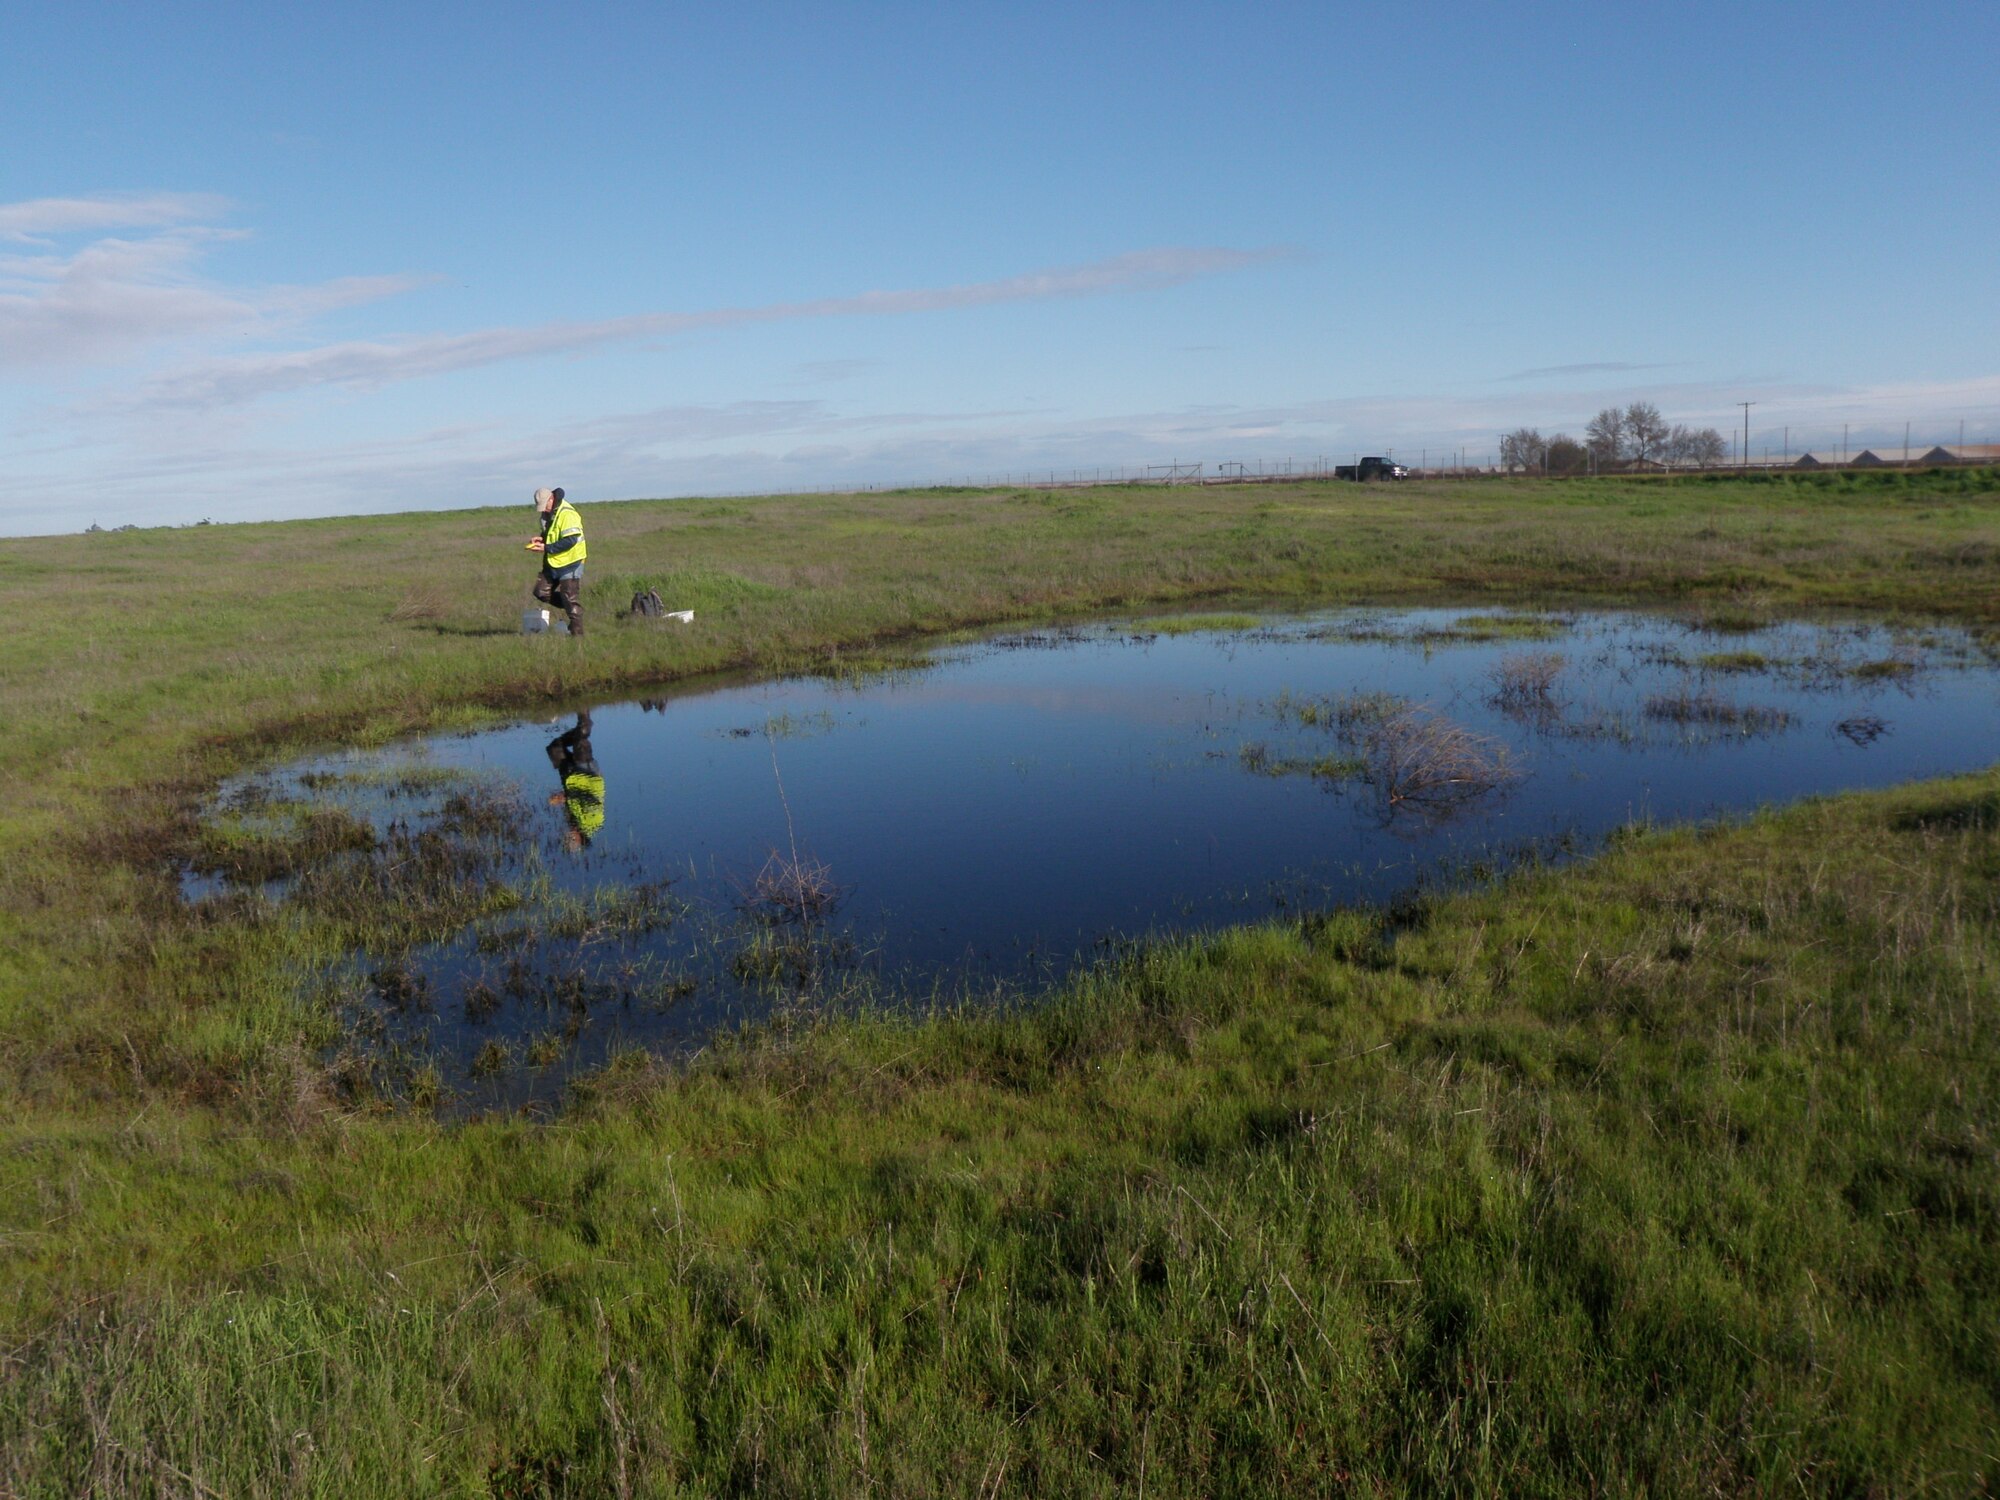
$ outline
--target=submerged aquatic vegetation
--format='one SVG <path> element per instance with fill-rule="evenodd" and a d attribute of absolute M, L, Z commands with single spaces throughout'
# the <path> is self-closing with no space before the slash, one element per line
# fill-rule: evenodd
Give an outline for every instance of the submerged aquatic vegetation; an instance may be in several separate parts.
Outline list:
<path fill-rule="evenodd" d="M 1630 749 L 1640 749 L 1648 742 L 1644 717 L 1639 709 L 1601 702 L 1593 699 L 1579 704 L 1565 704 L 1557 714 L 1532 717 L 1536 730 L 1564 741 L 1611 744 Z"/>
<path fill-rule="evenodd" d="M 1877 715 L 1864 713 L 1847 716 L 1832 725 L 1831 732 L 1855 745 L 1864 747 L 1873 743 L 1892 731 L 1888 721 Z"/>
<path fill-rule="evenodd" d="M 1709 690 L 1684 687 L 1675 692 L 1651 695 L 1646 699 L 1644 711 L 1648 718 L 1682 725 L 1725 729 L 1744 735 L 1776 733 L 1789 728 L 1795 721 L 1791 712 L 1781 709 L 1735 703 Z"/>
<path fill-rule="evenodd" d="M 1500 614 L 1465 614 L 1440 623 L 1428 620 L 1403 621 L 1372 614 L 1335 621 L 1314 627 L 1308 634 L 1311 639 L 1348 643 L 1382 643 L 1407 645 L 1424 649 L 1512 640 L 1541 641 L 1559 638 L 1574 626 L 1572 616 L 1524 612 Z"/>
<path fill-rule="evenodd" d="M 1063 626 L 1042 630 L 1010 632 L 992 637 L 984 643 L 991 649 L 1002 651 L 1042 650 L 1058 650 L 1083 643 L 1089 638 L 1086 632 L 1074 626 Z"/>
<path fill-rule="evenodd" d="M 613 939 L 637 937 L 665 929 L 685 913 L 685 905 L 670 894 L 671 879 L 652 882 L 599 886 L 581 894 L 557 889 L 539 895 L 525 916 L 516 908 L 505 920 L 483 926 L 473 938 L 478 951 L 489 954 L 513 953 L 535 943 L 562 943 L 577 946 Z"/>
<path fill-rule="evenodd" d="M 860 688 L 886 679 L 921 676 L 937 666 L 934 654 L 922 645 L 887 645 L 850 648 L 829 647 L 798 662 L 786 661 L 782 666 L 801 675 L 823 678 L 843 686 Z"/>
<path fill-rule="evenodd" d="M 1907 655 L 1863 661 L 1848 668 L 1848 675 L 1859 681 L 1898 681 L 1907 679 L 1917 674 L 1919 663 Z"/>
<path fill-rule="evenodd" d="M 748 985 L 765 988 L 781 987 L 793 993 L 817 995 L 824 1000 L 826 984 L 836 975 L 853 969 L 860 957 L 859 947 L 846 935 L 823 927 L 758 925 L 746 934 L 730 960 L 733 977 Z"/>
<path fill-rule="evenodd" d="M 1380 691 L 1358 691 L 1314 697 L 1295 696 L 1288 691 L 1281 691 L 1270 707 L 1280 722 L 1295 722 L 1303 726 L 1328 728 L 1343 736 L 1349 736 L 1385 721 L 1408 707 L 1410 701 L 1402 695 Z"/>
<path fill-rule="evenodd" d="M 1362 779 L 1367 773 L 1367 763 L 1358 756 L 1324 755 L 1312 757 L 1282 757 L 1274 755 L 1267 744 L 1260 742 L 1245 742 L 1238 749 L 1238 760 L 1244 769 L 1255 775 L 1271 777 L 1305 776 L 1330 784 Z"/>
<path fill-rule="evenodd" d="M 1558 686 L 1567 664 L 1565 656 L 1555 653 L 1528 653 L 1505 656 L 1492 670 L 1493 689 L 1490 701 L 1504 712 L 1545 718 L 1559 713 L 1564 705 Z"/>
<path fill-rule="evenodd" d="M 1302 760 L 1276 757 L 1260 742 L 1247 743 L 1238 754 L 1246 769 L 1266 775 L 1294 774 L 1302 769 L 1329 781 L 1365 780 L 1378 790 L 1387 809 L 1427 807 L 1434 811 L 1465 804 L 1518 777 L 1501 742 L 1457 724 L 1432 707 L 1389 693 L 1369 690 L 1307 698 L 1282 692 L 1270 707 L 1277 720 L 1329 730 L 1355 753 Z M 1510 677 L 1548 692 L 1561 671 L 1562 657 L 1538 658 L 1515 668 Z"/>
<path fill-rule="evenodd" d="M 1747 650 L 1738 651 L 1706 653 L 1696 658 L 1694 665 L 1703 671 L 1723 673 L 1756 673 L 1771 669 L 1775 664 L 1761 652 Z"/>
<path fill-rule="evenodd" d="M 228 810 L 204 823 L 188 867 L 197 874 L 216 877 L 231 886 L 252 887 L 287 881 L 342 854 L 372 852 L 378 837 L 371 823 L 341 808 L 278 798 L 261 787 L 249 797 L 239 796 Z"/>
<path fill-rule="evenodd" d="M 975 970 L 1053 977 L 1134 930 L 1210 926 L 1311 888 L 1348 898 L 1385 880 L 1423 881 L 1458 857 L 1441 841 L 1410 857 L 1410 844 L 1451 821 L 1449 840 L 1494 849 L 1521 817 L 1570 819 L 1591 802 L 1630 807 L 1629 776 L 1593 750 L 1596 744 L 1677 754 L 1742 739 L 1717 720 L 1768 728 L 1770 717 L 1696 700 L 1647 717 L 1646 698 L 1691 694 L 1696 667 L 1678 655 L 1672 622 L 1576 616 L 1577 653 L 1503 648 L 1414 660 L 1385 651 L 1324 649 L 1310 622 L 1238 634 L 1223 653 L 1181 641 L 1140 645 L 1113 630 L 1063 630 L 1037 645 L 1046 663 L 963 639 L 939 650 L 935 677 L 850 706 L 818 684 L 797 681 L 678 696 L 670 721 L 623 721 L 618 707 L 598 710 L 614 777 L 642 743 L 661 772 L 665 814 L 623 820 L 582 860 L 556 856 L 544 837 L 563 824 L 497 779 L 503 767 L 530 785 L 543 774 L 540 724 L 502 731 L 495 754 L 446 741 L 425 749 L 425 797 L 391 806 L 378 796 L 409 752 L 344 758 L 339 775 L 271 773 L 228 797 L 233 816 L 253 817 L 310 778 L 340 807 L 367 787 L 387 857 L 421 873 L 463 854 L 488 863 L 445 881 L 463 904 L 430 903 L 431 926 L 403 933 L 400 962 L 430 982 L 427 1004 L 378 995 L 365 1025 L 372 1044 L 432 1050 L 458 1080 L 486 1036 L 522 1040 L 553 1021 L 578 1044 L 532 1086 L 509 1082 L 506 1095 L 549 1097 L 575 1069 L 595 1066 L 614 1037 L 679 1051 L 767 1009 L 772 997 L 847 971 L 812 950 L 792 953 L 746 929 L 836 925 L 871 944 L 883 1004 L 908 1003 Z M 928 820 L 958 797 L 1016 805 L 1032 826 L 1041 797 L 1020 792 L 1053 772 L 1047 793 L 1060 812 L 1003 879 L 938 856 L 923 826 L 910 826 L 908 850 L 893 849 L 915 790 Z M 834 837 L 843 869 L 860 870 L 858 904 L 823 860 L 770 855 L 769 814 L 790 811 L 773 752 L 779 736 L 833 721 L 847 726 L 838 745 L 803 740 L 794 749 L 820 837 Z M 1192 819 L 1170 806 L 1171 791 L 1231 757 L 1251 777 L 1314 784 L 1330 796 L 1285 813 L 1282 792 L 1248 794 L 1238 818 L 1225 811 L 1238 794 L 1206 787 Z M 1152 786 L 1174 835 L 1120 868 L 1105 837 L 1068 840 L 1067 827 L 1097 827 L 1100 800 L 1136 817 Z M 1781 633 L 1785 662 L 1883 654 L 1885 631 L 1794 626 Z M 699 738 L 706 787 L 735 786 L 733 804 L 688 805 L 685 736 Z M 702 871 L 685 841 L 699 848 L 757 850 L 763 868 L 708 857 Z M 947 759 L 928 758 L 913 730 L 930 718 L 948 738 Z M 487 766 L 486 779 L 435 775 L 440 758 Z M 994 863 L 1012 858 L 1009 831 L 996 828 L 982 843 Z M 1502 808 L 1487 797 L 1531 771 L 1536 782 Z M 832 771 L 849 811 L 822 823 Z M 1483 731 L 1533 754 L 1520 766 L 1501 756 Z M 1057 736 L 1054 756 L 1020 748 L 1045 731 Z M 1248 713 L 1266 719 L 1262 736 L 1238 728 Z M 987 785 L 991 766 L 1005 763 L 1008 786 Z M 1383 684 L 1421 688 L 1423 714 L 1410 697 Z M 1785 795 L 1765 780 L 1744 796 Z M 1603 822 L 1584 810 L 1578 837 Z M 1800 688 L 1788 671 L 1771 691 Z"/>
<path fill-rule="evenodd" d="M 746 739 L 761 736 L 771 740 L 800 739 L 832 732 L 837 724 L 831 712 L 823 711 L 795 715 L 788 712 L 767 716 L 761 725 L 734 725 L 723 731 L 729 738 Z"/>
<path fill-rule="evenodd" d="M 430 977 L 424 973 L 413 971 L 400 962 L 391 962 L 376 969 L 369 977 L 374 997 L 380 1004 L 394 1012 L 429 1011 L 435 1007 Z"/>
<path fill-rule="evenodd" d="M 546 1068 L 559 1062 L 569 1049 L 571 1038 L 558 1031 L 547 1031 L 530 1038 L 524 1051 L 525 1058 L 529 1065 L 540 1068 Z"/>

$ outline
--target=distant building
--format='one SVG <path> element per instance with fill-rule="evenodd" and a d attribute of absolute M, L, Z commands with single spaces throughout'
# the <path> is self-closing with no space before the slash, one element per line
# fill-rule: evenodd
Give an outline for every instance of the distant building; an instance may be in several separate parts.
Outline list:
<path fill-rule="evenodd" d="M 1934 446 L 1922 451 L 1912 450 L 1906 461 L 1900 450 L 1892 448 L 1885 452 L 1865 448 L 1849 454 L 1824 450 L 1808 451 L 1789 461 L 1789 468 L 1802 470 L 1891 467 L 1928 467 L 1957 464 L 2000 464 L 2000 444 L 1947 444 Z"/>
<path fill-rule="evenodd" d="M 1914 461 L 1925 465 L 1964 464 L 1985 464 L 2000 463 L 2000 444 L 1948 444 L 1934 446 Z"/>

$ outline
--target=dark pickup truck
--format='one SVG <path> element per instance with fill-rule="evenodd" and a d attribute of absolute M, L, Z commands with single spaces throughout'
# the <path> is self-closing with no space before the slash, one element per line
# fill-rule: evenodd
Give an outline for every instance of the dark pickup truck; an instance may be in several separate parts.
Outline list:
<path fill-rule="evenodd" d="M 1336 479 L 1357 481 L 1398 480 L 1409 477 L 1407 468 L 1382 456 L 1364 456 L 1356 464 L 1335 466 L 1334 473 Z"/>

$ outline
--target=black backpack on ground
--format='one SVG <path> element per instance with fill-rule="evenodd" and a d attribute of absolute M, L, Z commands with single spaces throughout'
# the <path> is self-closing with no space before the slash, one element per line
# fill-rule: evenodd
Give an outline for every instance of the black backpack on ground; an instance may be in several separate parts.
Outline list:
<path fill-rule="evenodd" d="M 657 590 L 650 588 L 633 595 L 630 612 L 641 617 L 658 618 L 665 615 L 664 604 Z"/>

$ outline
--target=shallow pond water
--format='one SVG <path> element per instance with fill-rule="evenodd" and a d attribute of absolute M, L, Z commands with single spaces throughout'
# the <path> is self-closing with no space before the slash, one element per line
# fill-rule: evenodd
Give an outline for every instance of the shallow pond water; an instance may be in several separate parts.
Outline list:
<path fill-rule="evenodd" d="M 1975 643 L 1955 631 L 1793 623 L 1713 625 L 1639 615 L 1525 616 L 1437 610 L 1338 614 L 1193 629 L 1172 621 L 1051 630 L 941 648 L 923 667 L 845 681 L 799 678 L 704 689 L 380 750 L 326 755 L 223 790 L 220 809 L 312 805 L 340 810 L 357 831 L 325 863 L 453 862 L 423 831 L 442 826 L 476 845 L 483 889 L 511 891 L 481 918 L 399 952 L 363 955 L 334 981 L 367 1057 L 420 1067 L 472 1108 L 544 1100 L 622 1043 L 686 1051 L 726 1022 L 855 988 L 918 999 L 1039 986 L 1137 936 L 1207 929 L 1287 910 L 1382 899 L 1524 857 L 1587 852 L 1634 820 L 1679 821 L 1985 766 L 2000 745 L 2000 674 Z M 308 898 L 311 874 L 217 861 L 187 882 L 190 899 L 216 899 L 233 878 L 277 901 Z"/>

